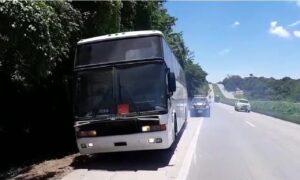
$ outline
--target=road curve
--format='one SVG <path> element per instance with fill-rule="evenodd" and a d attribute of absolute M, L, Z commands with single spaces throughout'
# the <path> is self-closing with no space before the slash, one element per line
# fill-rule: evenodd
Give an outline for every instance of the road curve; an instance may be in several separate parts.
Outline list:
<path fill-rule="evenodd" d="M 227 91 L 224 86 L 223 84 L 217 84 L 217 85 L 222 93 L 225 97 L 231 99 L 235 99 L 235 98 L 232 92 Z"/>

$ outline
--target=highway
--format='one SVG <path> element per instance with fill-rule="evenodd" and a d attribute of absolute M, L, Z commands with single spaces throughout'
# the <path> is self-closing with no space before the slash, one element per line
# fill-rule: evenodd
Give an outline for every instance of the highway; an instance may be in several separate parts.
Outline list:
<path fill-rule="evenodd" d="M 219 103 L 211 103 L 211 117 L 197 117 L 189 118 L 185 128 L 174 145 L 170 150 L 160 151 L 131 152 L 125 153 L 106 154 L 85 158 L 79 164 L 74 163 L 75 170 L 64 178 L 65 180 L 74 179 L 113 179 L 143 179 L 177 179 L 200 180 L 198 179 L 212 180 L 229 179 L 227 180 L 255 179 L 264 180 L 268 179 L 277 180 L 300 180 L 300 126 L 295 124 L 252 112 L 248 113 L 234 111 L 233 107 Z"/>
<path fill-rule="evenodd" d="M 295 124 L 252 112 L 251 113 L 235 112 L 231 106 L 215 103 L 212 108 L 211 117 L 202 119 L 203 121 L 193 159 L 194 159 L 187 179 L 204 179 L 208 180 L 230 179 L 230 180 L 237 179 L 259 179 L 263 180 L 270 179 L 274 180 L 278 179 L 283 180 L 300 180 L 300 126 Z"/>
<path fill-rule="evenodd" d="M 227 98 L 231 99 L 235 99 L 233 92 L 230 92 L 226 90 L 223 84 L 217 84 L 217 85 L 221 91 L 223 95 Z M 211 84 L 210 85 L 211 87 Z"/>

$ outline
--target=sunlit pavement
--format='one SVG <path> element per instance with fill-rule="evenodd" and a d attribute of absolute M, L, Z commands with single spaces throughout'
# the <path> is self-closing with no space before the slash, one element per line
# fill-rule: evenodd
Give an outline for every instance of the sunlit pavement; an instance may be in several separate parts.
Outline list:
<path fill-rule="evenodd" d="M 267 116 L 251 112 L 252 113 L 237 112 L 230 106 L 218 103 L 213 103 L 211 109 L 211 117 L 201 117 L 189 118 L 186 126 L 180 138 L 170 150 L 160 151 L 147 151 L 109 154 L 105 154 L 88 158 L 85 163 L 75 166 L 75 170 L 64 178 L 68 180 L 85 179 L 113 179 L 131 180 L 138 179 L 145 180 L 149 179 L 161 180 L 159 179 L 218 180 L 250 179 L 273 180 L 279 179 L 286 180 L 300 180 L 300 126 L 295 124 Z"/>
<path fill-rule="evenodd" d="M 215 103 L 211 109 L 211 117 L 203 121 L 191 167 L 189 170 L 188 180 L 197 180 L 201 179 L 210 180 L 233 180 L 248 179 L 271 180 L 281 179 L 282 180 L 300 180 L 300 126 L 296 124 L 284 121 L 263 115 L 255 113 L 236 112 L 232 106 Z"/>

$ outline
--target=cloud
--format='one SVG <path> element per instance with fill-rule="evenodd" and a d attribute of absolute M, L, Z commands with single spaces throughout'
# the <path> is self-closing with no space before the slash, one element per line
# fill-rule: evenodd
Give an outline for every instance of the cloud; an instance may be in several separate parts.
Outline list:
<path fill-rule="evenodd" d="M 300 7 L 300 0 L 299 0 L 296 2 L 299 7 Z"/>
<path fill-rule="evenodd" d="M 295 37 L 300 38 L 300 31 L 294 31 L 293 33 Z"/>
<path fill-rule="evenodd" d="M 293 23 L 288 25 L 290 27 L 294 27 L 300 25 L 300 20 L 297 21 Z M 299 2 L 300 2 L 300 1 L 299 0 Z"/>
<path fill-rule="evenodd" d="M 278 25 L 278 22 L 277 21 L 273 21 L 270 23 L 270 27 L 269 32 L 270 33 L 277 36 L 284 38 L 288 38 L 290 37 L 290 33 L 283 27 Z"/>
<path fill-rule="evenodd" d="M 239 21 L 235 21 L 232 25 L 231 23 L 231 27 L 234 27 L 232 28 L 236 27 L 240 25 L 240 22 Z"/>
<path fill-rule="evenodd" d="M 218 51 L 218 55 L 221 55 L 222 56 L 227 54 L 231 52 L 231 49 L 227 48 L 225 49 L 224 49 L 219 52 Z"/>

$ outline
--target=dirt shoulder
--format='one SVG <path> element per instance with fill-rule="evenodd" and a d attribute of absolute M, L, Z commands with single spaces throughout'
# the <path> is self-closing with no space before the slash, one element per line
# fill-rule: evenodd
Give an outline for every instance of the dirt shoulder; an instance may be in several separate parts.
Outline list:
<path fill-rule="evenodd" d="M 40 163 L 31 165 L 26 167 L 20 168 L 13 170 L 14 172 L 7 176 L 6 178 L 11 179 L 24 180 L 28 180 L 35 179 L 33 180 L 46 179 L 60 179 L 64 176 L 72 171 L 73 171 L 73 167 L 69 165 L 71 165 L 75 158 L 79 156 L 78 152 L 77 154 L 75 154 L 69 155 L 59 159 L 53 159 L 44 161 Z"/>

